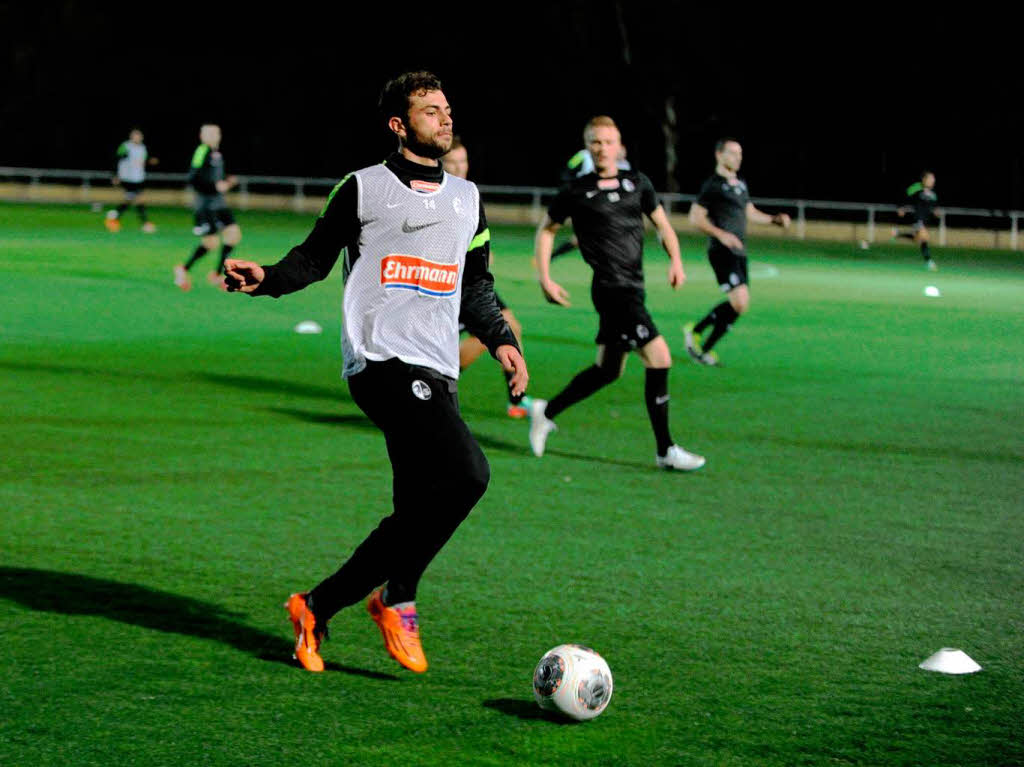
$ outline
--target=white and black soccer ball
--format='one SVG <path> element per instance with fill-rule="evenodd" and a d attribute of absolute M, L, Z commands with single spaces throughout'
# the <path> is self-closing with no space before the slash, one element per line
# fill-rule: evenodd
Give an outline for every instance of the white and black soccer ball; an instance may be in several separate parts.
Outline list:
<path fill-rule="evenodd" d="M 533 688 L 536 701 L 542 709 L 558 712 L 575 720 L 587 720 L 595 718 L 604 711 L 610 701 L 613 689 L 612 674 L 606 661 L 594 650 L 578 644 L 562 644 L 550 650 L 540 659 L 533 676 Z"/>

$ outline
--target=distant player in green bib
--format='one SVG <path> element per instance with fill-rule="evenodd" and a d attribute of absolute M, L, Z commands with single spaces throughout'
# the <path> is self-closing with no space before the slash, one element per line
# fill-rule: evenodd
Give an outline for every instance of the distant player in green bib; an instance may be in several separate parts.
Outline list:
<path fill-rule="evenodd" d="M 220 151 L 222 135 L 220 125 L 206 124 L 200 128 L 200 144 L 194 152 L 188 176 L 188 182 L 195 192 L 193 233 L 202 239 L 186 263 L 175 266 L 174 272 L 175 284 L 184 291 L 190 291 L 192 284 L 188 273 L 194 264 L 208 252 L 220 246 L 220 259 L 218 267 L 210 272 L 207 278 L 210 284 L 226 290 L 223 276 L 225 260 L 239 243 L 243 236 L 223 195 L 238 184 L 235 176 L 226 176 L 223 156 Z"/>
<path fill-rule="evenodd" d="M 909 212 L 912 220 L 910 232 L 895 232 L 895 236 L 910 239 L 919 244 L 926 268 L 932 271 L 937 270 L 937 266 L 931 255 L 929 245 L 930 237 L 928 226 L 936 214 L 937 196 L 934 189 L 936 180 L 935 173 L 924 170 L 919 181 L 909 186 L 906 191 L 906 199 L 903 206 L 898 209 L 897 214 L 900 218 L 905 218 Z"/>

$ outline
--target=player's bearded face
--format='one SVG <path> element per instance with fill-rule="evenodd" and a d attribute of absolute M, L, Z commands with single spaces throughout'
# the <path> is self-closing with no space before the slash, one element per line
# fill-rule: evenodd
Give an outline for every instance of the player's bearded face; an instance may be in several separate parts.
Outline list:
<path fill-rule="evenodd" d="M 453 125 L 450 106 L 441 91 L 430 91 L 421 95 L 417 94 L 411 95 L 404 144 L 410 151 L 419 156 L 431 159 L 439 159 L 451 149 L 453 134 Z"/>

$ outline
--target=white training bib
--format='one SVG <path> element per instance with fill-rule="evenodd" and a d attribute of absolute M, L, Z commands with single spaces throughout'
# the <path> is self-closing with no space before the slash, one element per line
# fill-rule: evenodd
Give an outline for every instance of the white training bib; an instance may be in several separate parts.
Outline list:
<path fill-rule="evenodd" d="M 345 378 L 363 370 L 366 360 L 381 361 L 396 357 L 408 363 L 428 367 L 454 379 L 459 376 L 458 328 L 465 257 L 478 226 L 479 194 L 475 184 L 445 173 L 439 189 L 423 193 L 407 187 L 383 163 L 353 173 L 357 185 L 358 213 L 361 229 L 358 244 L 346 251 L 342 344 Z"/>

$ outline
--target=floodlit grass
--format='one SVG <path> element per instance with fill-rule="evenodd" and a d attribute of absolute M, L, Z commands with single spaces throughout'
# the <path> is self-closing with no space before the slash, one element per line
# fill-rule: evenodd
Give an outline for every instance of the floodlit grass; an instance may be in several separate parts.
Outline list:
<path fill-rule="evenodd" d="M 698 239 L 683 238 L 689 284 L 676 294 L 664 283 L 666 261 L 652 243 L 648 268 L 649 307 L 678 359 L 671 378 L 673 432 L 678 442 L 709 457 L 706 468 L 690 476 L 655 471 L 639 361 L 632 360 L 622 380 L 565 413 L 541 461 L 528 452 L 525 424 L 505 418 L 501 374 L 486 358 L 467 371 L 460 386 L 462 409 L 493 465 L 490 491 L 423 578 L 418 602 L 431 670 L 420 678 L 399 668 L 384 654 L 378 632 L 359 606 L 335 617 L 322 676 L 293 667 L 283 599 L 331 572 L 389 509 L 390 475 L 382 438 L 355 407 L 339 377 L 340 268 L 324 283 L 278 301 L 221 294 L 201 278 L 189 295 L 174 289 L 170 268 L 193 248 L 187 212 L 156 210 L 157 235 L 140 234 L 130 212 L 120 235 L 104 232 L 100 215 L 78 207 L 0 206 L 0 633 L 0 765 L 173 764 L 1009 765 L 1022 763 L 1024 403 L 1024 275 L 1018 254 L 934 250 L 941 272 L 928 274 L 910 245 L 854 246 L 773 241 L 753 244 L 752 310 L 718 346 L 726 368 L 700 369 L 684 357 L 681 326 L 720 300 Z M 550 397 L 593 359 L 596 318 L 588 300 L 589 271 L 575 254 L 555 261 L 555 275 L 573 294 L 570 310 L 544 304 L 529 267 L 531 231 L 494 227 L 496 284 L 523 323 L 534 396 Z M 543 717 L 531 700 L 531 670 L 544 651 L 564 641 L 589 644 L 609 659 L 615 693 L 606 713 L 591 723 L 568 726 Z M 307 233 L 309 216 L 242 213 L 241 257 L 273 262 Z M 919 662 L 943 646 L 961 647 L 985 668 L 980 674 L 954 678 L 917 670 Z M 311 318 L 325 327 L 322 336 L 297 335 L 293 325 Z"/>

